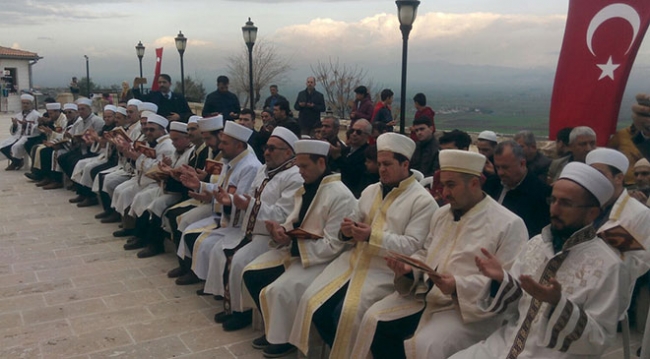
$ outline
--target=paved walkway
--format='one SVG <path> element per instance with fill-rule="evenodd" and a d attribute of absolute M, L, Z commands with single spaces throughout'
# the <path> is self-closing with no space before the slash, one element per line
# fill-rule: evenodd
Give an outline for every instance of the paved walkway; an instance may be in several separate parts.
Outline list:
<path fill-rule="evenodd" d="M 251 348 L 250 341 L 262 333 L 249 328 L 235 333 L 225 333 L 211 318 L 221 310 L 221 304 L 210 297 L 199 297 L 195 293 L 198 286 L 177 287 L 165 273 L 176 265 L 175 254 L 169 253 L 147 259 L 137 259 L 134 251 L 125 252 L 122 248 L 124 241 L 111 236 L 116 224 L 101 224 L 92 217 L 100 211 L 99 206 L 81 209 L 67 202 L 74 194 L 65 190 L 45 191 L 36 187 L 23 176 L 24 171 L 4 172 L 6 161 L 0 161 L 0 280 L 0 358 L 193 358 L 262 358 L 261 353 Z M 9 116 L 0 115 L 0 138 L 6 138 Z M 607 358 L 623 358 L 619 345 Z"/>

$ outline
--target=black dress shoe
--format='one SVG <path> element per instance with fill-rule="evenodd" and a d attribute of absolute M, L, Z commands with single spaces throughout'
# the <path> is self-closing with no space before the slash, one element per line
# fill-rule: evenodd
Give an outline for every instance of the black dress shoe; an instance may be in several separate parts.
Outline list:
<path fill-rule="evenodd" d="M 147 258 L 151 257 L 164 253 L 164 249 L 157 247 L 151 246 L 147 246 L 147 247 L 137 253 L 137 257 L 140 258 Z"/>
<path fill-rule="evenodd" d="M 197 289 L 196 294 L 199 296 L 206 296 L 210 295 L 210 293 L 206 293 L 203 288 L 198 290 Z"/>
<path fill-rule="evenodd" d="M 95 197 L 88 197 L 84 199 L 84 201 L 77 203 L 77 207 L 81 208 L 93 206 L 98 205 L 99 203 L 98 199 Z"/>
<path fill-rule="evenodd" d="M 252 309 L 244 312 L 233 312 L 232 317 L 226 321 L 222 324 L 224 331 L 236 331 L 247 327 L 252 324 Z"/>
<path fill-rule="evenodd" d="M 79 203 L 83 202 L 86 198 L 86 197 L 81 195 L 77 195 L 76 197 L 69 199 L 69 203 Z"/>
<path fill-rule="evenodd" d="M 102 212 L 100 213 L 95 215 L 94 218 L 98 219 L 102 219 L 107 217 L 111 215 L 111 212 Z"/>
<path fill-rule="evenodd" d="M 221 324 L 228 320 L 229 320 L 232 318 L 232 314 L 228 314 L 224 311 L 216 314 L 215 313 L 214 320 L 215 322 L 219 324 Z"/>
<path fill-rule="evenodd" d="M 224 297 L 220 295 L 214 295 L 214 300 L 219 301 L 225 300 L 224 299 Z"/>
<path fill-rule="evenodd" d="M 199 283 L 201 282 L 200 278 L 198 278 L 194 272 L 190 270 L 187 273 L 182 276 L 178 277 L 174 282 L 178 285 L 189 285 Z"/>
<path fill-rule="evenodd" d="M 178 267 L 171 270 L 167 273 L 167 276 L 170 278 L 177 278 L 182 276 L 186 274 L 187 272 L 186 268 Z"/>
<path fill-rule="evenodd" d="M 115 212 L 112 212 L 112 213 L 105 217 L 101 219 L 100 223 L 116 223 L 121 221 L 121 217 L 119 213 Z"/>
<path fill-rule="evenodd" d="M 123 229 L 113 232 L 113 236 L 118 238 L 123 237 L 125 237 L 133 235 L 135 232 L 135 230 L 133 229 Z"/>
<path fill-rule="evenodd" d="M 267 358 L 277 358 L 285 356 L 295 351 L 296 347 L 288 343 L 283 344 L 271 344 L 263 349 L 263 356 Z"/>
<path fill-rule="evenodd" d="M 38 176 L 31 172 L 27 172 L 23 174 L 26 175 L 24 176 L 33 181 L 41 181 L 42 179 L 42 177 L 40 176 Z"/>
<path fill-rule="evenodd" d="M 252 345 L 253 348 L 258 349 L 263 349 L 271 345 L 266 339 L 266 335 L 262 335 L 262 336 L 257 338 L 253 340 Z"/>
<path fill-rule="evenodd" d="M 126 250 L 131 250 L 145 248 L 146 244 L 144 241 L 144 240 L 139 239 L 139 240 L 131 242 L 128 242 L 122 247 Z"/>

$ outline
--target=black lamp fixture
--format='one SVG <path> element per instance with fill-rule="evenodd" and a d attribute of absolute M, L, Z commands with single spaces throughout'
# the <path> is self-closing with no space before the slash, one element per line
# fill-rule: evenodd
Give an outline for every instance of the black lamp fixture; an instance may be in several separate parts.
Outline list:
<path fill-rule="evenodd" d="M 181 77 L 181 87 L 182 95 L 185 96 L 184 75 L 184 70 L 183 55 L 185 51 L 187 43 L 187 38 L 183 35 L 181 31 L 179 31 L 179 33 L 175 39 L 175 44 L 178 51 L 180 55 Z"/>
<path fill-rule="evenodd" d="M 244 27 L 242 27 L 243 37 L 248 49 L 249 55 L 249 87 L 250 109 L 254 111 L 254 107 L 255 101 L 254 102 L 253 80 L 253 60 L 252 55 L 253 47 L 255 43 L 258 29 L 251 20 L 250 16 Z"/>
<path fill-rule="evenodd" d="M 139 42 L 135 47 L 137 56 L 139 60 L 139 65 L 140 75 L 141 79 L 143 77 L 142 60 L 144 56 L 145 51 L 145 47 L 140 40 Z M 142 95 L 143 90 L 143 86 L 144 85 L 140 84 L 140 91 Z"/>

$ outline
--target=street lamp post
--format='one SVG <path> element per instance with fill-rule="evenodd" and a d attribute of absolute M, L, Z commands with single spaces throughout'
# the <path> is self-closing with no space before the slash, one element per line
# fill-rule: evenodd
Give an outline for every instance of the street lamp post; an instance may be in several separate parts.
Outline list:
<path fill-rule="evenodd" d="M 86 55 L 84 55 L 86 62 L 86 76 L 87 94 L 87 98 L 90 98 L 90 84 L 89 65 L 89 57 Z"/>
<path fill-rule="evenodd" d="M 181 78 L 181 89 L 183 97 L 185 96 L 184 74 L 184 70 L 183 55 L 185 51 L 187 42 L 187 38 L 183 35 L 181 31 L 179 31 L 179 33 L 175 40 L 176 47 L 180 55 Z"/>
<path fill-rule="evenodd" d="M 142 61 L 145 51 L 145 47 L 140 40 L 139 42 L 135 47 L 137 56 L 139 60 L 139 62 L 140 78 L 144 77 L 143 76 Z M 143 86 L 144 85 L 140 84 L 140 93 L 143 94 Z"/>
<path fill-rule="evenodd" d="M 251 20 L 250 16 L 244 27 L 242 27 L 243 36 L 248 49 L 249 57 L 249 87 L 250 109 L 254 111 L 254 106 L 255 102 L 254 98 L 253 81 L 253 59 L 252 55 L 253 47 L 255 43 L 258 29 Z"/>
<path fill-rule="evenodd" d="M 400 133 L 405 134 L 405 118 L 406 96 L 407 68 L 408 42 L 410 31 L 417 15 L 417 9 L 421 1 L 413 0 L 397 0 L 396 3 L 398 10 L 398 14 L 403 41 L 402 56 L 401 92 L 400 105 Z"/>

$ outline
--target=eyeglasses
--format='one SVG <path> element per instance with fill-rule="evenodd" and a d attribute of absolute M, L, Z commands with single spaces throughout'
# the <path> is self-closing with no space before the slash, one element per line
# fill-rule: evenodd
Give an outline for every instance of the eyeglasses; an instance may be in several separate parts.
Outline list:
<path fill-rule="evenodd" d="M 69 111 L 64 111 L 65 114 L 73 114 L 74 112 L 75 111 L 67 110 Z"/>
<path fill-rule="evenodd" d="M 362 130 L 358 129 L 349 129 L 347 132 L 348 135 L 350 135 L 354 133 L 359 136 L 365 134 Z"/>
<path fill-rule="evenodd" d="M 635 171 L 634 176 L 650 176 L 650 172 L 636 172 Z"/>
<path fill-rule="evenodd" d="M 263 146 L 262 147 L 263 151 L 267 151 L 268 150 L 269 152 L 273 152 L 277 150 L 286 150 L 289 148 L 283 147 L 276 147 L 272 145 L 265 145 Z"/>
<path fill-rule="evenodd" d="M 579 205 L 575 204 L 568 200 L 564 199 L 559 199 L 552 196 L 546 199 L 546 201 L 549 206 L 555 204 L 556 204 L 560 207 L 567 209 L 576 208 L 586 208 L 599 207 L 596 205 Z"/>
<path fill-rule="evenodd" d="M 143 130 L 146 132 L 153 132 L 157 129 L 153 128 L 144 128 Z"/>

